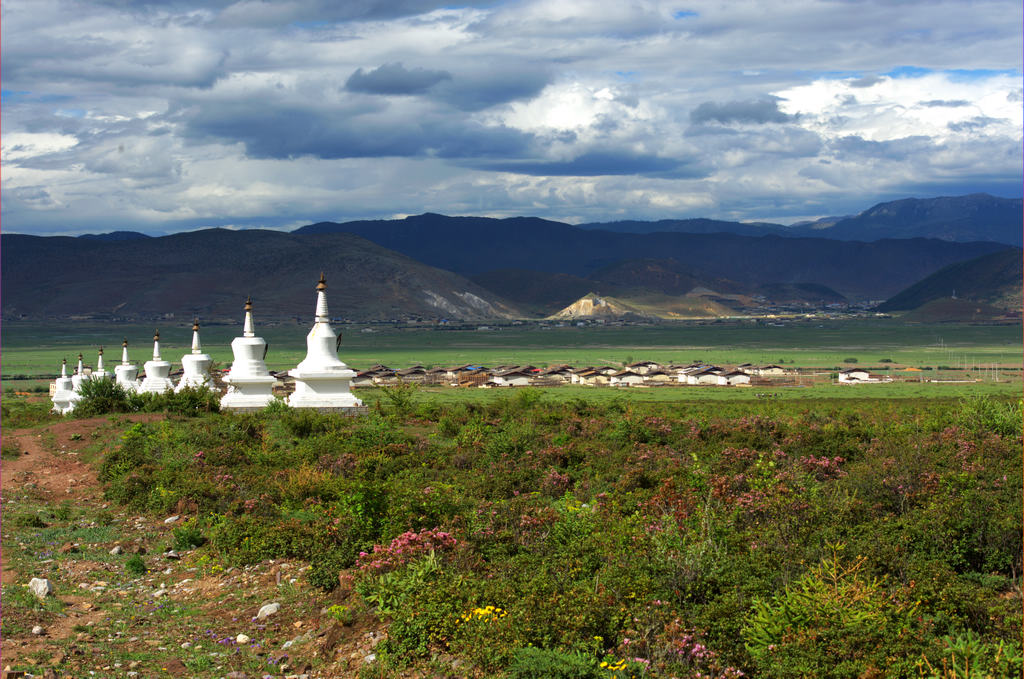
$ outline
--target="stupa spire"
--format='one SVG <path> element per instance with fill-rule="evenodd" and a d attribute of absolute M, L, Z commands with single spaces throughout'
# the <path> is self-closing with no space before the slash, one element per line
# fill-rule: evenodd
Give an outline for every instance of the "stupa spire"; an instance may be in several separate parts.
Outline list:
<path fill-rule="evenodd" d="M 67 377 L 67 361 L 65 357 L 62 361 L 61 375 L 62 379 Z"/>
<path fill-rule="evenodd" d="M 129 365 L 130 363 L 128 355 L 128 343 L 126 338 L 123 338 L 122 347 L 122 357 L 121 361 L 122 365 Z"/>
<path fill-rule="evenodd" d="M 79 352 L 78 359 L 78 363 L 77 367 L 76 374 L 80 376 L 83 375 L 83 354 Z"/>
<path fill-rule="evenodd" d="M 160 337 L 159 334 L 159 330 L 156 330 L 154 336 L 153 360 L 158 361 L 162 360 L 160 355 L 159 346 L 159 341 Z"/>
<path fill-rule="evenodd" d="M 101 373 L 104 371 L 103 354 L 103 350 L 102 345 L 98 351 L 97 368 L 97 372 Z"/>
<path fill-rule="evenodd" d="M 199 323 L 197 317 L 194 321 L 192 329 L 193 330 L 192 347 L 192 353 L 197 354 L 202 353 L 201 348 L 199 334 Z"/>
<path fill-rule="evenodd" d="M 243 337 L 255 337 L 254 326 L 252 315 L 252 303 L 251 296 L 248 296 L 245 305 L 245 317 L 243 327 Z"/>
<path fill-rule="evenodd" d="M 315 322 L 329 322 L 329 315 L 326 296 L 326 290 L 327 286 L 324 274 L 325 273 L 321 272 L 319 281 L 316 287 L 317 293 L 317 300 L 315 314 Z"/>

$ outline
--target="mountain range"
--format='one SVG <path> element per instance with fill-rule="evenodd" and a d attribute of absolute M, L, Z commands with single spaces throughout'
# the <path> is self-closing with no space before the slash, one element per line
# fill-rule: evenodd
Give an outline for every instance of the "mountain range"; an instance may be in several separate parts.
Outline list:
<path fill-rule="evenodd" d="M 1015 209 L 1016 241 L 1021 235 L 1021 202 L 981 195 L 952 198 L 898 201 L 875 206 L 858 215 L 795 226 L 690 220 L 573 225 L 531 217 L 500 219 L 424 214 L 403 219 L 310 224 L 290 232 L 212 229 L 159 237 L 123 231 L 72 238 L 2 234 L 3 313 L 6 318 L 79 316 L 133 318 L 198 313 L 208 319 L 235 318 L 246 295 L 253 295 L 258 314 L 268 318 L 304 317 L 311 287 L 322 269 L 329 277 L 333 315 L 354 320 L 535 317 L 553 315 L 592 293 L 624 308 L 669 318 L 716 316 L 757 301 L 826 303 L 891 298 L 942 269 L 982 257 L 975 271 L 991 266 L 983 256 L 1017 258 L 1018 268 L 997 279 L 1004 287 L 1020 280 L 1020 250 L 1011 247 L 1008 224 Z M 915 237 L 842 240 L 831 236 L 866 234 Z M 996 285 L 996 278 L 966 273 Z M 972 234 L 976 241 L 956 242 Z"/>

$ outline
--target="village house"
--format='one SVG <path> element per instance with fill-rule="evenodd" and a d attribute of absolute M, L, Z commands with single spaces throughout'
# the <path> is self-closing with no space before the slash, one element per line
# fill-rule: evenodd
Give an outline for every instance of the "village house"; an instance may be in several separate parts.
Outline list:
<path fill-rule="evenodd" d="M 667 370 L 659 368 L 648 372 L 643 376 L 645 385 L 646 384 L 664 385 L 674 381 L 674 376 Z"/>
<path fill-rule="evenodd" d="M 753 371 L 757 376 L 781 376 L 786 374 L 786 370 L 781 366 L 772 364 L 771 365 L 762 366 Z"/>
<path fill-rule="evenodd" d="M 861 368 L 851 368 L 838 372 L 838 382 L 842 384 L 874 383 L 883 382 L 891 382 L 892 378 L 888 376 L 884 376 L 870 373 L 866 370 Z"/>
<path fill-rule="evenodd" d="M 750 385 L 750 376 L 746 373 L 740 370 L 734 370 L 718 375 L 718 386 L 725 386 Z"/>
<path fill-rule="evenodd" d="M 627 368 L 617 372 L 610 376 L 609 380 L 610 386 L 622 387 L 626 387 L 638 385 L 644 383 L 644 376 L 639 373 Z"/>
<path fill-rule="evenodd" d="M 529 369 L 513 368 L 498 372 L 494 372 L 491 379 L 495 386 L 527 386 L 530 384 L 533 374 Z"/>
<path fill-rule="evenodd" d="M 639 375 L 645 375 L 655 370 L 661 369 L 661 365 L 652 361 L 639 361 L 625 366 L 626 369 L 630 370 Z"/>

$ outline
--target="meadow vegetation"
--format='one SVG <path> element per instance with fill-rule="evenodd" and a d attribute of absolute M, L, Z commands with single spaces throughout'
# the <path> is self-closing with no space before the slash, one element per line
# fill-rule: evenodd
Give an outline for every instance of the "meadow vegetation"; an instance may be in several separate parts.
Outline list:
<path fill-rule="evenodd" d="M 564 398 L 527 388 L 477 403 L 444 403 L 414 391 L 384 390 L 366 417 L 350 418 L 275 405 L 258 414 L 213 414 L 189 405 L 191 417 L 132 424 L 99 461 L 106 499 L 122 508 L 159 517 L 188 506 L 194 518 L 174 531 L 174 541 L 239 566 L 282 557 L 309 560 L 308 581 L 335 598 L 329 613 L 341 623 L 387 625 L 372 672 L 395 677 L 430 668 L 474 676 L 543 677 L 1017 677 L 1021 674 L 1022 477 L 1021 399 L 980 396 L 958 399 L 643 402 Z"/>

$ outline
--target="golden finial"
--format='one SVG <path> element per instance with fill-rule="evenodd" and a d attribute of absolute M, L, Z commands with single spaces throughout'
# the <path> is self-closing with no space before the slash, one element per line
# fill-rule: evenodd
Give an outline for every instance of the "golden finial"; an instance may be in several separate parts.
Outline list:
<path fill-rule="evenodd" d="M 198 318 L 194 318 L 193 327 L 192 326 L 193 331 L 198 331 L 199 329 L 199 323 Z"/>
<path fill-rule="evenodd" d="M 321 272 L 319 281 L 316 287 L 316 291 L 321 291 L 326 290 L 327 286 L 324 273 Z"/>
<path fill-rule="evenodd" d="M 154 341 L 159 341 L 159 329 L 155 330 L 154 338 Z"/>
<path fill-rule="evenodd" d="M 79 361 L 82 361 L 83 359 L 83 354 L 81 353 L 79 353 L 78 358 Z"/>
<path fill-rule="evenodd" d="M 67 361 L 66 357 L 65 356 L 62 360 L 62 364 L 65 365 L 66 365 Z"/>
<path fill-rule="evenodd" d="M 103 355 L 103 348 L 101 345 L 99 348 L 98 354 L 101 356 Z"/>
<path fill-rule="evenodd" d="M 248 312 L 252 310 L 252 303 L 251 296 L 248 296 L 246 301 L 244 310 Z"/>
<path fill-rule="evenodd" d="M 127 347 L 128 345 L 127 339 L 125 338 L 123 338 L 122 347 Z"/>

